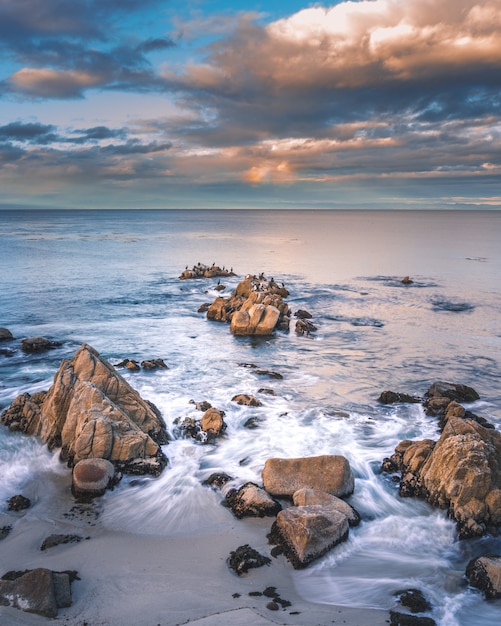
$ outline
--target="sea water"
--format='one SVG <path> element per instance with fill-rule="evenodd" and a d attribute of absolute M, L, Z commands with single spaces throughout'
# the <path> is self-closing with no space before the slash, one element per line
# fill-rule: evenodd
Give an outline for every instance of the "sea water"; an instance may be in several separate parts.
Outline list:
<path fill-rule="evenodd" d="M 501 601 L 487 602 L 465 583 L 466 563 L 478 554 L 501 551 L 499 536 L 459 542 L 452 520 L 420 500 L 399 498 L 397 485 L 379 469 L 401 439 L 439 438 L 436 420 L 425 415 L 420 404 L 383 406 L 376 399 L 386 389 L 422 396 L 436 379 L 474 386 L 482 398 L 469 408 L 501 429 L 501 293 L 501 212 L 313 211 L 136 211 L 0 211 L 0 325 L 11 330 L 16 340 L 0 343 L 0 411 L 6 408 L 19 393 L 48 389 L 63 357 L 68 359 L 84 341 L 108 360 L 163 358 L 169 369 L 151 372 L 119 370 L 132 386 L 161 410 L 172 439 L 164 449 L 170 464 L 159 478 L 126 479 L 102 499 L 101 523 L 112 529 L 160 535 L 229 531 L 234 521 L 218 493 L 201 484 L 212 472 L 227 472 L 238 486 L 248 480 L 259 483 L 266 458 L 338 454 L 347 456 L 357 479 L 351 503 L 363 517 L 361 525 L 351 530 L 349 539 L 307 569 L 293 574 L 298 593 L 313 602 L 360 607 L 395 608 L 395 592 L 418 586 L 434 606 L 431 616 L 444 626 L 490 625 L 499 621 Z M 179 280 L 181 271 L 200 262 L 232 268 L 236 277 L 220 279 L 228 295 L 244 275 L 262 273 L 287 287 L 291 310 L 308 309 L 318 330 L 309 336 L 298 336 L 293 329 L 265 338 L 233 337 L 227 325 L 210 321 L 197 309 L 217 297 L 217 279 Z M 48 519 L 61 517 L 69 470 L 37 440 L 0 427 L 0 522 L 8 520 L 6 499 L 20 492 L 35 502 L 28 515 Z M 204 445 L 178 436 L 175 420 L 200 416 L 192 402 L 204 400 L 225 411 L 227 432 L 216 444 Z M 59 347 L 41 354 L 23 354 L 19 339 L 39 335 L 62 343 Z M 259 396 L 262 407 L 239 407 L 231 398 L 240 392 Z M 281 374 L 281 379 L 257 375 L 250 365 Z M 245 427 L 249 417 L 256 417 L 258 428 Z M 274 390 L 275 395 L 258 393 L 262 387 Z M 401 283 L 409 275 L 413 284 Z"/>

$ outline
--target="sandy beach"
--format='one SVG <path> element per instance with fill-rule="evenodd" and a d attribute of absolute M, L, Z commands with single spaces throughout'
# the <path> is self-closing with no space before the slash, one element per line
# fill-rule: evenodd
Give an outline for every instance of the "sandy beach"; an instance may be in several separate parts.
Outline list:
<path fill-rule="evenodd" d="M 102 527 L 89 508 L 84 508 L 65 524 L 37 518 L 32 514 L 1 515 L 0 525 L 11 524 L 13 528 L 9 536 L 0 543 L 2 572 L 42 567 L 57 571 L 76 570 L 80 579 L 72 583 L 72 607 L 60 610 L 55 620 L 23 612 L 14 608 L 0 606 L 0 623 L 12 626 L 60 622 L 66 626 L 169 626 L 191 623 L 201 626 L 285 624 L 311 626 L 323 626 L 329 624 L 345 624 L 349 626 L 377 626 L 389 623 L 389 612 L 312 604 L 303 600 L 294 588 L 291 565 L 282 556 L 272 559 L 271 565 L 251 570 L 240 578 L 230 570 L 226 561 L 231 551 L 244 544 L 249 544 L 263 554 L 270 554 L 266 536 L 272 523 L 270 519 L 235 520 L 232 530 L 223 534 L 204 534 L 202 527 L 199 534 L 185 536 L 157 537 L 134 534 L 110 531 Z M 85 538 L 82 542 L 64 544 L 41 551 L 40 546 L 47 535 L 73 533 Z M 273 611 L 267 608 L 271 598 L 255 594 L 274 586 L 279 597 L 291 604 Z"/>

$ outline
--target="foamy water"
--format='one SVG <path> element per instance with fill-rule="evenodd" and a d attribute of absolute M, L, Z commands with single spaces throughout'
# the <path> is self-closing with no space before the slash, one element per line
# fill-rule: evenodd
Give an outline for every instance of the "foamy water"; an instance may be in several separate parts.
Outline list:
<path fill-rule="evenodd" d="M 154 535 L 175 535 L 229 530 L 236 521 L 221 504 L 223 495 L 201 484 L 213 471 L 231 474 L 235 487 L 249 480 L 259 483 L 266 458 L 342 453 L 349 459 L 356 477 L 356 489 L 350 501 L 362 515 L 362 525 L 350 531 L 349 539 L 304 571 L 293 573 L 298 592 L 313 602 L 387 608 L 394 606 L 396 591 L 418 586 L 434 605 L 432 617 L 445 626 L 472 626 L 496 623 L 501 603 L 485 601 L 464 582 L 466 562 L 481 553 L 501 551 L 499 537 L 458 542 L 453 522 L 423 502 L 398 497 L 398 485 L 380 472 L 381 462 L 402 439 L 438 438 L 437 424 L 418 405 L 380 406 L 376 399 L 385 388 L 421 396 L 436 379 L 473 385 L 482 397 L 471 409 L 501 427 L 500 325 L 501 217 L 500 213 L 200 212 L 100 212 L 2 213 L 0 232 L 0 326 L 8 327 L 17 339 L 38 334 L 64 342 L 62 346 L 42 355 L 23 355 L 17 341 L 0 343 L 0 409 L 6 408 L 19 393 L 48 389 L 63 357 L 69 359 L 80 344 L 87 341 L 112 363 L 127 359 L 163 358 L 170 369 L 153 372 L 121 372 L 131 385 L 161 410 L 172 438 L 165 450 L 170 465 L 158 479 L 127 477 L 101 500 L 101 521 L 107 528 Z M 308 308 L 319 330 L 311 337 L 297 336 L 293 331 L 259 339 L 231 337 L 228 326 L 208 321 L 197 307 L 215 298 L 214 280 L 179 281 L 180 271 L 199 262 L 231 266 L 239 276 L 225 282 L 228 294 L 245 273 L 264 273 L 289 288 L 291 309 Z M 22 491 L 35 502 L 27 515 L 61 519 L 71 502 L 67 469 L 39 441 L 0 428 L 0 503 Z M 206 401 L 225 411 L 226 433 L 216 444 L 206 445 L 180 437 L 175 422 L 180 418 L 202 416 L 190 401 Z M 262 401 L 262 407 L 241 407 L 231 400 L 237 393 L 251 393 Z M 258 376 L 248 364 L 279 373 L 283 379 Z M 408 274 L 415 282 L 407 287 L 400 280 Z M 258 428 L 245 427 L 250 417 L 257 419 Z M 258 392 L 262 387 L 274 390 L 274 396 Z M 0 514 L 8 520 L 5 503 Z"/>

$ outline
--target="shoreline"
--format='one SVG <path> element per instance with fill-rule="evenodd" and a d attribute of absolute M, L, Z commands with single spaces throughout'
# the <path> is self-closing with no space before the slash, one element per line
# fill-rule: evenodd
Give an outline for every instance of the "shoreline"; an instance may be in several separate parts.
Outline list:
<path fill-rule="evenodd" d="M 282 556 L 272 559 L 271 565 L 254 569 L 240 578 L 230 570 L 226 561 L 231 551 L 244 544 L 249 544 L 263 554 L 268 554 L 271 547 L 267 545 L 268 519 L 235 520 L 231 532 L 205 534 L 175 535 L 170 537 L 134 534 L 102 528 L 98 519 L 77 520 L 78 527 L 71 523 L 37 518 L 32 509 L 30 514 L 18 518 L 10 534 L 0 542 L 3 572 L 43 567 L 55 571 L 77 570 L 79 579 L 72 583 L 72 607 L 59 610 L 57 618 L 51 619 L 24 612 L 15 608 L 0 606 L 0 622 L 15 626 L 61 623 L 67 626 L 174 626 L 192 623 L 201 626 L 225 626 L 281 624 L 301 626 L 326 626 L 332 624 L 345 624 L 349 626 L 382 626 L 390 622 L 387 610 L 353 608 L 311 603 L 301 598 L 294 587 L 292 566 Z M 82 542 L 64 544 L 40 551 L 41 542 L 50 534 L 76 532 L 84 538 Z M 277 610 L 266 608 L 271 599 L 261 593 L 268 587 L 275 587 L 279 597 L 291 605 Z M 10 516 L 2 515 L 0 520 L 3 525 Z"/>

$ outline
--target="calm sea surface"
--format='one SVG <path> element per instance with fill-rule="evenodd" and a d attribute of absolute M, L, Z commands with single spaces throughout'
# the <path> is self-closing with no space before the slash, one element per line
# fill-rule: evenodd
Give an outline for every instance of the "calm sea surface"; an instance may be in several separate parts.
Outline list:
<path fill-rule="evenodd" d="M 482 397 L 471 408 L 501 429 L 501 212 L 68 211 L 0 213 L 0 326 L 8 328 L 17 340 L 0 344 L 0 411 L 20 393 L 48 389 L 60 363 L 86 341 L 109 360 L 163 358 L 170 369 L 155 372 L 121 373 L 139 392 L 159 407 L 174 438 L 165 449 L 170 464 L 159 479 L 144 479 L 140 485 L 127 478 L 103 499 L 102 523 L 110 528 L 158 535 L 229 531 L 235 522 L 218 495 L 200 484 L 213 471 L 229 472 L 239 484 L 249 480 L 260 483 L 264 461 L 271 456 L 346 455 L 356 474 L 356 489 L 351 501 L 365 519 L 344 543 L 306 570 L 293 573 L 298 592 L 314 602 L 369 607 L 394 608 L 396 591 L 418 586 L 435 606 L 432 615 L 442 626 L 485 626 L 500 622 L 501 601 L 487 603 L 464 583 L 466 562 L 483 552 L 501 552 L 500 537 L 458 542 L 453 522 L 421 501 L 398 498 L 398 487 L 378 469 L 402 439 L 438 438 L 437 424 L 418 405 L 380 406 L 376 399 L 385 388 L 421 396 L 436 379 L 472 385 Z M 231 267 L 239 276 L 224 282 L 228 294 L 245 274 L 262 272 L 287 286 L 291 310 L 308 309 L 319 331 L 309 338 L 281 332 L 268 339 L 234 338 L 226 325 L 208 321 L 197 309 L 217 296 L 215 280 L 179 281 L 181 271 L 199 262 Z M 0 527 L 10 523 L 5 500 L 22 492 L 36 503 L 26 515 L 57 520 L 68 504 L 58 486 L 69 471 L 40 442 L 0 427 Z M 203 445 L 175 437 L 174 419 L 199 416 L 190 400 L 206 400 L 226 412 L 227 434 L 217 445 Z M 39 335 L 63 342 L 60 347 L 42 355 L 24 355 L 19 348 L 19 339 Z M 262 408 L 237 407 L 230 399 L 237 393 L 257 394 L 261 386 L 274 389 L 276 396 L 261 395 Z M 240 363 L 251 363 L 283 374 L 283 380 L 261 379 Z M 245 428 L 249 416 L 259 418 L 259 429 Z M 407 275 L 415 282 L 406 286 L 400 281 Z"/>

